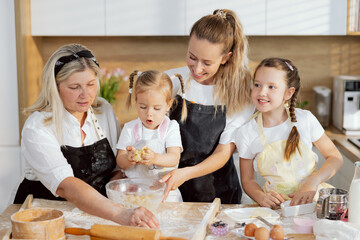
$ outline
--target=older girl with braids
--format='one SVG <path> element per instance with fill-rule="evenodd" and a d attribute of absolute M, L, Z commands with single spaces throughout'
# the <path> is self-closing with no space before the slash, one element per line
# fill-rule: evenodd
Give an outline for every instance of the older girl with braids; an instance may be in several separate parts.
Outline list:
<path fill-rule="evenodd" d="M 225 9 L 221 10 L 215 10 L 213 14 L 205 16 L 198 20 L 191 29 L 187 55 L 186 59 L 187 67 L 169 70 L 170 77 L 175 73 L 179 73 L 185 78 L 185 94 L 176 96 L 179 102 L 171 111 L 170 118 L 179 122 L 184 151 L 181 156 L 179 168 L 166 175 L 162 180 L 168 182 L 165 196 L 170 189 L 180 188 L 184 201 L 201 202 L 210 202 L 216 197 L 221 198 L 222 203 L 231 203 L 236 204 L 241 202 L 242 191 L 232 157 L 236 145 L 232 142 L 234 131 L 246 121 L 254 111 L 250 98 L 251 75 L 248 65 L 248 44 L 239 20 L 235 13 L 230 10 Z M 174 89 L 173 96 L 177 95 L 181 89 L 179 84 L 173 80 Z M 182 111 L 185 104 L 187 111 Z"/>
<path fill-rule="evenodd" d="M 253 88 L 251 94 L 252 100 L 258 111 L 248 123 L 239 128 L 236 135 L 236 145 L 239 150 L 241 178 L 242 186 L 247 194 L 262 206 L 271 207 L 278 205 L 285 200 L 292 199 L 290 205 L 304 204 L 312 202 L 319 186 L 327 186 L 324 182 L 333 176 L 342 165 L 343 161 L 341 155 L 333 143 L 327 136 L 319 122 L 309 111 L 295 108 L 296 99 L 300 89 L 300 79 L 298 70 L 290 60 L 278 58 L 269 58 L 263 60 L 255 70 Z M 316 170 L 317 155 L 312 150 L 312 143 L 317 147 L 326 160 L 320 169 Z M 254 177 L 255 170 L 266 180 L 263 189 L 259 186 Z"/>
<path fill-rule="evenodd" d="M 125 124 L 120 136 L 117 146 L 118 150 L 117 158 L 117 162 L 119 166 L 128 178 L 145 177 L 152 177 L 158 179 L 162 177 L 167 173 L 177 168 L 179 162 L 182 149 L 181 138 L 179 128 L 179 124 L 174 120 L 170 120 L 166 115 L 173 103 L 172 93 L 173 89 L 170 77 L 166 73 L 151 70 L 140 73 L 136 70 L 130 75 L 129 94 L 127 102 L 127 107 L 131 107 L 131 98 L 133 91 L 133 84 L 135 76 L 139 75 L 135 84 L 134 91 L 136 106 L 138 113 L 138 118 Z M 170 194 L 168 201 L 182 201 L 181 195 L 179 189 L 175 189 Z M 178 74 L 178 76 L 182 85 L 182 78 Z M 137 152 L 142 149 L 140 153 Z"/>

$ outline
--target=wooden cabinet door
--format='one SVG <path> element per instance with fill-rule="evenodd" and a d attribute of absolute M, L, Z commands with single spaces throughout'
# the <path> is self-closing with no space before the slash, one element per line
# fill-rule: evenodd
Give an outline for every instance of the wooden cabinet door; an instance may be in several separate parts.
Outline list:
<path fill-rule="evenodd" d="M 105 0 L 31 0 L 31 32 L 33 36 L 105 36 Z"/>

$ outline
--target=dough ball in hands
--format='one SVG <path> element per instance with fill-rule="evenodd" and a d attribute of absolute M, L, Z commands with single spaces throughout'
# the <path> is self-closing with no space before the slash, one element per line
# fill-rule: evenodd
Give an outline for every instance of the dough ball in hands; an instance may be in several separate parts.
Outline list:
<path fill-rule="evenodd" d="M 133 159 L 135 162 L 139 162 L 143 160 L 142 157 L 143 154 L 145 154 L 145 151 L 147 148 L 145 145 L 141 150 L 137 149 L 134 150 L 134 154 Z"/>

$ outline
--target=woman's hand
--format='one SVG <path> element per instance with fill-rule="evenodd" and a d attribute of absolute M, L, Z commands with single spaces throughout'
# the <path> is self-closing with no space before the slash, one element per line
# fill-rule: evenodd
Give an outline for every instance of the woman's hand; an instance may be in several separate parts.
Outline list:
<path fill-rule="evenodd" d="M 123 225 L 135 226 L 149 228 L 155 228 L 155 229 L 159 228 L 159 223 L 154 214 L 152 213 L 147 209 L 143 207 L 140 207 L 131 209 L 126 209 L 123 213 L 118 216 L 119 218 L 117 222 Z"/>
<path fill-rule="evenodd" d="M 280 205 L 281 203 L 285 201 L 283 195 L 272 190 L 264 194 L 261 199 L 257 201 L 262 207 L 266 207 L 273 208 Z"/>
<path fill-rule="evenodd" d="M 188 180 L 185 173 L 187 173 L 187 168 L 179 168 L 181 169 L 176 169 L 167 174 L 162 178 L 161 177 L 160 182 L 165 182 L 167 186 L 166 187 L 164 195 L 163 202 L 167 199 L 167 197 L 170 192 L 170 191 L 175 190 L 186 181 Z"/>
<path fill-rule="evenodd" d="M 307 180 L 305 182 L 298 190 L 293 193 L 288 195 L 292 199 L 290 203 L 290 206 L 298 205 L 303 204 L 312 203 L 317 190 L 317 186 L 318 186 L 312 178 L 312 176 L 309 176 Z"/>

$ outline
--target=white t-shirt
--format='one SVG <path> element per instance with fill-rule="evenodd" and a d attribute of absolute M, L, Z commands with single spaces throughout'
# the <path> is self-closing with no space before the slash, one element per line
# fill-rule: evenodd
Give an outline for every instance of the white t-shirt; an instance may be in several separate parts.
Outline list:
<path fill-rule="evenodd" d="M 157 129 L 151 130 L 144 127 L 140 119 L 138 118 L 127 123 L 124 126 L 117 144 L 117 149 L 126 150 L 126 146 L 132 146 L 138 149 L 140 149 L 144 146 L 150 147 L 154 152 L 162 154 L 166 153 L 166 148 L 171 147 L 180 147 L 182 150 L 181 134 L 180 136 L 179 124 L 174 120 L 170 120 L 166 115 L 163 121 Z M 136 173 L 135 170 L 140 169 L 138 165 L 135 165 L 124 171 L 128 177 L 140 177 L 144 175 L 151 176 L 158 173 L 167 172 L 167 173 L 177 168 L 177 166 L 173 167 L 161 168 L 155 169 L 158 171 L 140 172 Z M 136 125 L 139 127 L 139 137 L 137 140 L 134 131 Z M 166 121 L 167 128 L 161 129 L 161 125 Z M 163 133 L 160 131 L 164 131 Z"/>
<path fill-rule="evenodd" d="M 21 151 L 21 157 L 25 164 L 25 177 L 29 180 L 38 180 L 57 197 L 56 191 L 59 185 L 65 178 L 74 176 L 71 166 L 61 152 L 61 146 L 55 136 L 55 127 L 53 124 L 49 125 L 44 125 L 44 120 L 52 114 L 48 112 L 33 112 L 26 121 L 22 130 Z M 103 104 L 98 109 L 101 113 L 95 115 L 109 142 L 115 155 L 116 155 L 116 142 L 120 133 L 120 125 L 111 105 L 103 99 L 99 97 L 99 101 Z M 69 112 L 65 111 L 64 119 L 62 123 L 63 127 L 64 144 L 73 147 L 82 147 L 81 134 L 79 121 L 72 115 Z M 91 145 L 100 140 L 96 131 L 88 110 L 87 117 L 82 128 L 86 135 L 84 142 L 84 146 Z"/>
<path fill-rule="evenodd" d="M 180 74 L 183 78 L 185 86 L 185 96 L 186 100 L 191 101 L 198 104 L 207 105 L 214 105 L 213 93 L 215 85 L 206 85 L 200 84 L 191 78 L 190 71 L 188 67 L 182 67 L 180 68 L 172 69 L 165 72 L 172 78 L 173 88 L 173 96 L 174 98 L 177 94 L 181 94 L 181 85 L 179 79 L 173 75 L 176 73 Z M 226 117 L 226 125 L 220 137 L 219 144 L 228 144 L 234 141 L 234 134 L 237 128 L 247 122 L 251 115 L 254 113 L 255 108 L 252 104 L 251 106 L 245 108 L 242 112 L 234 114 L 230 117 Z"/>
<path fill-rule="evenodd" d="M 235 135 L 235 142 L 240 158 L 249 159 L 255 159 L 253 166 L 257 170 L 256 165 L 257 167 L 256 160 L 257 158 L 264 148 L 261 141 L 258 131 L 257 123 L 255 117 L 242 126 L 238 129 Z M 296 108 L 295 111 L 297 122 L 292 122 L 293 126 L 296 126 L 298 131 L 300 135 L 300 140 L 310 149 L 312 149 L 312 144 L 319 139 L 325 132 L 323 128 L 319 122 L 313 114 L 309 111 Z M 274 127 L 268 128 L 264 128 L 264 132 L 266 136 L 267 140 L 269 144 L 279 140 L 285 140 L 287 139 L 292 127 L 289 118 L 286 121 Z M 315 153 L 313 154 L 317 157 Z"/>

